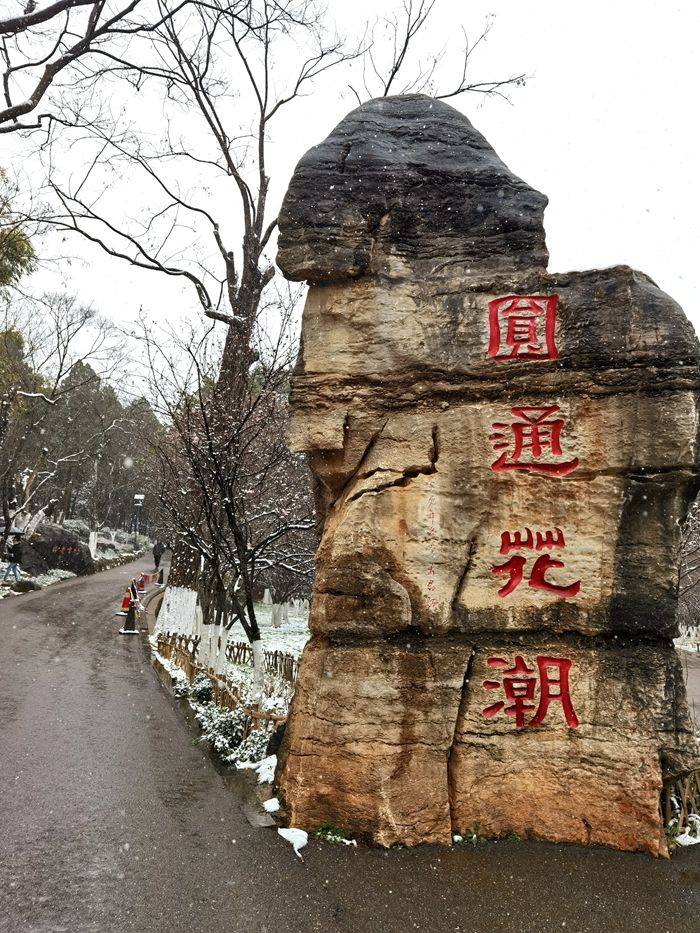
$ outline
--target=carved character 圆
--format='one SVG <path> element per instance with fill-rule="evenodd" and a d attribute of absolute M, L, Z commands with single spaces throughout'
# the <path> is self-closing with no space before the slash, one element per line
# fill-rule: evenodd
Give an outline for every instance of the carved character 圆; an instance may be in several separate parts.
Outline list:
<path fill-rule="evenodd" d="M 498 362 L 513 360 L 557 359 L 558 353 L 555 342 L 555 320 L 558 296 L 507 296 L 489 301 L 489 334 L 488 355 Z"/>

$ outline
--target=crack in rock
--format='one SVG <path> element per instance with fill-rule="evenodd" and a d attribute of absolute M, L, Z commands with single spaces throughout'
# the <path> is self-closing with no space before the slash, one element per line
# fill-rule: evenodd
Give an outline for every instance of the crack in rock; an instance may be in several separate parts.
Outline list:
<path fill-rule="evenodd" d="M 437 473 L 437 464 L 439 457 L 439 439 L 437 426 L 433 426 L 431 434 L 432 442 L 428 465 L 405 468 L 397 479 L 391 480 L 383 484 L 366 489 L 362 489 L 351 495 L 345 501 L 349 503 L 356 500 L 367 494 L 378 494 L 386 489 L 395 487 L 399 488 L 407 486 L 411 480 L 420 475 L 431 475 Z M 387 470 L 390 468 L 378 468 L 366 474 L 365 478 L 381 471 Z"/>

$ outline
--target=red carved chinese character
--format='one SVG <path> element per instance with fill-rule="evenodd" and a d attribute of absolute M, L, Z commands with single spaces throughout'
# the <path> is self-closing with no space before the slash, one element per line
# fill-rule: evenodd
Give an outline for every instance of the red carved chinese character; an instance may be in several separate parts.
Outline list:
<path fill-rule="evenodd" d="M 536 533 L 536 543 L 535 548 L 537 551 L 556 548 L 564 548 L 565 544 L 564 537 L 562 530 L 558 528 Z"/>
<path fill-rule="evenodd" d="M 487 665 L 498 668 L 505 667 L 502 683 L 495 680 L 487 680 L 483 682 L 484 689 L 490 690 L 503 689 L 506 701 L 512 703 L 509 707 L 502 701 L 492 704 L 483 710 L 484 717 L 491 718 L 503 710 L 505 714 L 514 717 L 517 728 L 523 728 L 525 724 L 525 713 L 534 711 L 536 706 L 525 703 L 534 699 L 536 684 L 536 678 L 528 675 L 533 674 L 533 670 L 527 666 L 521 656 L 516 656 L 514 666 L 509 669 L 507 660 L 500 658 L 487 658 Z"/>
<path fill-rule="evenodd" d="M 534 544 L 532 531 L 527 527 L 522 535 L 520 531 L 516 531 L 512 533 L 505 531 L 501 534 L 501 540 L 500 553 L 506 555 L 512 550 L 532 549 Z"/>
<path fill-rule="evenodd" d="M 510 423 L 495 422 L 491 425 L 496 431 L 488 436 L 495 451 L 502 451 L 490 468 L 496 472 L 514 470 L 560 477 L 568 474 L 575 470 L 579 462 L 578 458 L 554 463 L 540 460 L 544 453 L 554 458 L 562 457 L 561 432 L 565 423 L 562 418 L 551 418 L 559 409 L 557 404 L 546 406 L 519 406 L 511 409 L 511 414 L 516 420 Z"/>
<path fill-rule="evenodd" d="M 556 560 L 552 558 L 547 554 L 543 554 L 536 560 L 528 583 L 529 587 L 553 593 L 564 598 L 571 598 L 577 595 L 580 589 L 580 580 L 568 585 L 559 585 L 551 583 L 545 579 L 545 573 L 550 569 L 563 569 L 565 565 L 562 561 Z"/>
<path fill-rule="evenodd" d="M 548 550 L 565 547 L 564 532 L 559 528 L 543 531 L 538 531 L 534 537 L 531 529 L 525 528 L 523 534 L 519 531 L 502 533 L 500 551 L 504 555 L 513 550 Z M 564 598 L 571 598 L 577 595 L 580 590 L 581 580 L 565 585 L 556 584 L 545 578 L 545 574 L 550 570 L 563 569 L 565 565 L 562 561 L 554 559 L 547 554 L 542 554 L 535 560 L 528 582 L 529 587 L 551 593 Z M 504 563 L 492 566 L 491 573 L 508 574 L 509 579 L 498 591 L 499 597 L 506 597 L 511 593 L 523 582 L 527 557 L 515 555 Z"/>
<path fill-rule="evenodd" d="M 527 724 L 527 727 L 535 727 L 543 722 L 552 703 L 560 702 L 568 727 L 577 729 L 579 721 L 572 704 L 569 683 L 569 673 L 572 663 L 570 659 L 545 656 L 536 656 L 538 677 L 534 676 L 534 669 L 527 666 L 521 655 L 516 657 L 512 668 L 506 659 L 495 657 L 486 659 L 490 667 L 502 669 L 503 681 L 485 680 L 482 685 L 487 690 L 502 689 L 505 699 L 483 709 L 484 718 L 492 718 L 502 711 L 515 719 L 516 728 L 520 729 L 526 726 L 526 713 L 536 712 Z M 539 676 L 539 698 L 537 707 L 533 704 Z M 559 676 L 554 676 L 549 672 L 553 670 Z"/>
<path fill-rule="evenodd" d="M 525 528 L 523 532 L 517 530 L 513 532 L 504 531 L 501 535 L 500 553 L 505 555 L 514 550 L 550 550 L 554 548 L 563 548 L 565 544 L 564 536 L 562 530 L 558 528 L 544 531 L 537 531 L 534 536 L 530 528 Z"/>
<path fill-rule="evenodd" d="M 510 594 L 519 586 L 523 579 L 526 558 L 516 554 L 505 563 L 500 565 L 494 565 L 491 569 L 491 573 L 504 574 L 510 574 L 510 580 L 498 590 L 498 597 L 504 597 Z"/>
<path fill-rule="evenodd" d="M 532 727 L 539 725 L 545 718 L 550 705 L 554 702 L 561 703 L 567 724 L 571 728 L 578 728 L 579 721 L 573 707 L 570 695 L 569 674 L 572 662 L 570 659 L 541 656 L 536 657 L 540 680 L 540 696 L 537 712 L 528 725 Z M 558 679 L 553 679 L 549 673 L 549 668 L 554 668 L 558 673 Z"/>
<path fill-rule="evenodd" d="M 498 362 L 516 359 L 545 359 L 554 360 L 559 356 L 555 343 L 555 320 L 558 296 L 507 296 L 489 301 L 489 336 L 488 355 Z"/>

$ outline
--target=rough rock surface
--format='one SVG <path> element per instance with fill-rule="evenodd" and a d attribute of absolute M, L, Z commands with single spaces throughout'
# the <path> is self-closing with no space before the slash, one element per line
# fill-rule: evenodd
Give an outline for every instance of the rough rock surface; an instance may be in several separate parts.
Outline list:
<path fill-rule="evenodd" d="M 285 783 L 291 825 L 319 825 L 328 820 L 374 838 L 380 844 L 432 842 L 450 843 L 450 800 L 446 762 L 453 740 L 470 648 L 463 642 L 417 638 L 400 644 L 373 642 L 338 647 L 316 638 L 304 655 L 305 674 L 298 687 L 294 705 L 301 725 L 296 737 L 299 752 L 290 758 Z M 352 671 L 361 672 L 361 677 L 347 675 Z"/>
<path fill-rule="evenodd" d="M 479 644 L 470 668 L 471 689 L 466 694 L 459 714 L 449 767 L 452 824 L 462 834 L 477 823 L 483 836 L 501 836 L 514 832 L 523 837 L 603 844 L 625 849 L 641 849 L 655 856 L 665 851 L 665 839 L 659 824 L 658 808 L 663 767 L 674 768 L 677 754 L 692 746 L 693 725 L 687 710 L 684 675 L 679 657 L 667 648 L 630 643 L 624 647 L 568 641 L 519 642 L 516 651 L 533 667 L 536 655 L 563 656 L 572 659 L 572 670 L 585 671 L 585 676 L 571 677 L 571 700 L 580 723 L 576 729 L 567 728 L 561 709 L 553 707 L 544 723 L 535 729 L 516 730 L 503 717 L 485 718 L 482 712 L 493 698 L 482 685 L 493 675 L 485 660 L 492 655 L 508 656 L 513 644 L 507 640 Z"/>
<path fill-rule="evenodd" d="M 279 783 L 294 825 L 312 828 L 327 819 L 385 844 L 443 840 L 478 823 L 487 835 L 519 834 L 662 853 L 657 797 L 663 776 L 698 766 L 671 638 L 676 634 L 678 526 L 697 491 L 699 357 L 697 339 L 681 308 L 644 275 L 625 267 L 564 274 L 547 273 L 542 214 L 547 200 L 513 175 L 464 116 L 443 102 L 412 96 L 371 101 L 351 114 L 298 165 L 280 214 L 279 264 L 287 277 L 311 283 L 302 323 L 302 347 L 292 386 L 292 443 L 309 456 L 323 522 L 311 616 L 312 640 L 306 650 L 282 751 Z"/>
<path fill-rule="evenodd" d="M 45 559 L 33 545 L 32 541 L 23 540 L 22 557 L 21 566 L 24 571 L 35 576 L 48 572 L 51 568 Z"/>
<path fill-rule="evenodd" d="M 94 573 L 96 568 L 88 547 L 72 533 L 61 526 L 47 522 L 42 522 L 30 540 L 23 542 L 23 553 L 22 568 L 30 573 L 41 573 L 49 569 L 67 570 L 79 575 L 86 575 Z"/>
<path fill-rule="evenodd" d="M 407 263 L 419 263 L 425 272 L 436 259 L 496 267 L 545 267 L 548 258 L 541 218 L 548 199 L 513 175 L 478 131 L 465 119 L 443 103 L 417 95 L 377 100 L 350 113 L 324 142 L 302 157 L 292 179 L 279 220 L 280 236 L 278 262 L 288 278 L 313 282 L 338 281 L 373 273 L 395 272 Z"/>

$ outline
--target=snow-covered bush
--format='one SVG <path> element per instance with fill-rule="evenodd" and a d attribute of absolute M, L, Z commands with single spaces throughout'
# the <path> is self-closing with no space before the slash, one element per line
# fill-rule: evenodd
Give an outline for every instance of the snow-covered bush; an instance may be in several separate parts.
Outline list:
<path fill-rule="evenodd" d="M 172 683 L 173 690 L 177 696 L 186 698 L 191 702 L 191 685 L 183 671 L 176 666 L 174 662 L 170 662 L 174 670 L 183 675 Z"/>
<path fill-rule="evenodd" d="M 199 674 L 194 679 L 190 688 L 190 696 L 199 703 L 207 703 L 211 701 L 213 696 L 213 686 L 209 677 L 205 674 Z"/>
<path fill-rule="evenodd" d="M 227 756 L 225 760 L 227 764 L 237 764 L 240 762 L 246 762 L 255 763 L 261 761 L 266 756 L 266 752 L 271 733 L 270 729 L 258 729 L 250 732 L 248 736 L 238 746 L 231 755 Z"/>
<path fill-rule="evenodd" d="M 190 685 L 185 675 L 170 662 L 166 662 L 171 665 L 170 672 L 173 677 L 172 688 L 176 696 L 181 697 L 190 697 Z M 183 675 L 180 677 L 175 677 L 172 671 L 178 671 L 176 672 Z"/>
<path fill-rule="evenodd" d="M 195 713 L 195 718 L 202 731 L 202 741 L 209 741 L 225 763 L 231 765 L 237 765 L 244 762 L 254 764 L 265 758 L 268 743 L 273 730 L 272 723 L 251 731 L 244 739 L 248 717 L 242 707 L 232 710 L 225 709 L 216 705 L 213 701 L 213 686 L 209 676 L 199 673 L 189 685 L 183 673 L 170 662 L 160 659 L 171 673 L 176 672 L 179 676 L 173 680 L 173 691 L 177 696 L 188 698 Z M 283 701 L 277 697 L 276 706 L 283 705 Z M 243 677 L 240 682 L 245 686 Z"/>
<path fill-rule="evenodd" d="M 202 730 L 202 740 L 211 742 L 212 746 L 223 756 L 228 756 L 242 743 L 245 729 L 246 717 L 240 708 L 233 710 L 223 709 L 213 704 L 197 706 L 195 717 Z"/>
<path fill-rule="evenodd" d="M 43 574 L 40 574 L 35 577 L 35 581 L 43 587 L 48 586 L 54 583 L 73 578 L 77 575 L 71 571 L 55 568 L 57 569 L 52 569 Z"/>
<path fill-rule="evenodd" d="M 688 814 L 687 827 L 682 834 L 676 834 L 675 839 L 675 844 L 684 846 L 700 844 L 700 817 L 696 814 Z"/>
<path fill-rule="evenodd" d="M 202 731 L 202 741 L 208 741 L 226 764 L 238 767 L 252 767 L 263 761 L 272 761 L 272 770 L 264 780 L 271 783 L 274 772 L 274 756 L 266 758 L 267 748 L 275 726 L 274 721 L 266 721 L 244 738 L 246 725 L 250 725 L 250 715 L 243 712 L 243 708 L 252 709 L 255 703 L 252 666 L 244 663 L 238 664 L 228 663 L 221 673 L 238 696 L 241 706 L 232 711 L 216 706 L 213 701 L 213 684 L 206 674 L 198 674 L 190 685 L 182 672 L 173 663 L 160 659 L 174 677 L 174 671 L 180 676 L 172 687 L 177 696 L 186 697 L 195 713 L 195 718 Z M 262 713 L 286 716 L 294 690 L 294 686 L 278 675 L 265 673 L 265 695 L 258 707 Z"/>
<path fill-rule="evenodd" d="M 66 519 L 63 523 L 64 528 L 69 531 L 82 541 L 86 543 L 89 541 L 90 531 L 89 525 L 85 521 L 78 519 Z"/>

